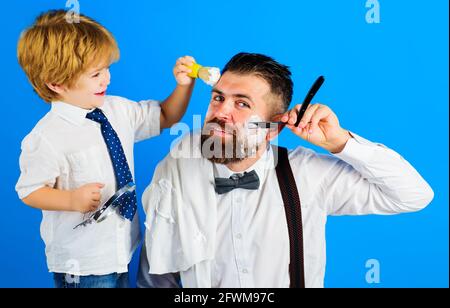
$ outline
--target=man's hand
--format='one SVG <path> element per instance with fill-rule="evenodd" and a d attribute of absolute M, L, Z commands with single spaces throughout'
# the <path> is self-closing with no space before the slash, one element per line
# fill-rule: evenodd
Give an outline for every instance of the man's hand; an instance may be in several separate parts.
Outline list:
<path fill-rule="evenodd" d="M 185 56 L 180 58 L 176 61 L 176 64 L 173 70 L 173 73 L 178 84 L 178 85 L 183 86 L 188 86 L 193 84 L 195 80 L 187 75 L 192 71 L 189 67 L 193 65 L 195 63 L 195 59 L 193 57 L 189 56 Z"/>
<path fill-rule="evenodd" d="M 104 186 L 104 184 L 98 183 L 92 183 L 81 186 L 77 189 L 71 191 L 70 200 L 70 206 L 71 210 L 79 212 L 84 213 L 90 212 L 96 210 L 100 204 L 101 196 L 101 190 Z"/>
<path fill-rule="evenodd" d="M 280 121 L 286 123 L 286 126 L 295 134 L 305 140 L 313 144 L 323 148 L 333 153 L 338 153 L 343 150 L 347 142 L 351 137 L 350 133 L 346 130 L 340 127 L 338 119 L 334 113 L 328 106 L 320 104 L 313 104 L 308 107 L 298 127 L 294 126 L 297 120 L 297 115 L 301 105 L 297 105 L 291 110 L 283 114 L 277 115 L 274 117 L 273 121 Z"/>

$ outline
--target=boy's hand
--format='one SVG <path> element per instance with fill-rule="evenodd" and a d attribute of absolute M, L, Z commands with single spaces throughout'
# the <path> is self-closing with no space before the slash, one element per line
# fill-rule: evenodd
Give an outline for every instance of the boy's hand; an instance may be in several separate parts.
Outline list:
<path fill-rule="evenodd" d="M 70 203 L 71 210 L 83 213 L 87 213 L 96 210 L 100 204 L 101 196 L 101 190 L 104 186 L 104 184 L 98 183 L 91 183 L 82 186 L 72 191 L 71 190 Z"/>
<path fill-rule="evenodd" d="M 193 84 L 195 79 L 187 75 L 192 71 L 189 67 L 193 65 L 195 63 L 195 59 L 193 57 L 189 56 L 185 56 L 178 59 L 174 68 L 173 71 L 175 78 L 178 84 L 182 86 L 188 86 Z"/>

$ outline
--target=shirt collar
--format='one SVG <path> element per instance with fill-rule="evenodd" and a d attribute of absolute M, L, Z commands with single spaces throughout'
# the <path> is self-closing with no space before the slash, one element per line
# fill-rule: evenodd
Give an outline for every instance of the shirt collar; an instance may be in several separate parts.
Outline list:
<path fill-rule="evenodd" d="M 57 114 L 63 118 L 75 124 L 80 126 L 84 124 L 86 120 L 86 114 L 94 110 L 94 109 L 89 110 L 85 109 L 60 101 L 56 101 L 51 103 L 51 112 L 53 112 Z"/>
<path fill-rule="evenodd" d="M 214 175 L 217 177 L 228 178 L 232 175 L 238 173 L 251 172 L 249 171 L 255 170 L 262 183 L 265 178 L 268 170 L 274 169 L 274 165 L 273 152 L 272 146 L 268 146 L 267 150 L 263 154 L 254 164 L 247 169 L 241 172 L 235 172 L 229 169 L 226 165 L 214 163 Z"/>

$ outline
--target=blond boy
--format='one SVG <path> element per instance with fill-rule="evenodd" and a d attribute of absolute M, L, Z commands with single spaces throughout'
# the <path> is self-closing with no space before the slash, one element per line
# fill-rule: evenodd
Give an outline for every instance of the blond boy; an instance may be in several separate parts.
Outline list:
<path fill-rule="evenodd" d="M 135 103 L 123 98 L 105 95 L 110 81 L 109 66 L 119 59 L 119 49 L 111 33 L 100 24 L 81 14 L 79 23 L 67 23 L 65 10 L 46 12 L 38 17 L 33 25 L 22 34 L 18 44 L 18 59 L 35 91 L 45 101 L 51 104 L 51 109 L 23 140 L 20 161 L 21 174 L 16 187 L 19 197 L 28 205 L 42 210 L 41 235 L 45 243 L 48 268 L 53 273 L 56 287 L 128 287 L 128 265 L 140 239 L 140 232 L 135 193 L 129 193 L 119 201 L 118 211 L 100 223 L 74 229 L 76 225 L 86 218 L 127 182 L 134 181 L 133 146 L 135 142 L 158 135 L 161 129 L 169 127 L 180 119 L 185 112 L 195 81 L 187 75 L 194 60 L 188 56 L 178 59 L 173 71 L 178 85 L 171 95 L 160 104 L 152 100 Z"/>

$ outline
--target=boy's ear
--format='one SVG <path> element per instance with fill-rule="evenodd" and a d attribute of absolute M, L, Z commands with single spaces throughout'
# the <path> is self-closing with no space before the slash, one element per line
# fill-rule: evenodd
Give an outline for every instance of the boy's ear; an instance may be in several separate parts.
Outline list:
<path fill-rule="evenodd" d="M 60 94 L 64 93 L 65 89 L 65 87 L 61 85 L 59 85 L 52 83 L 46 83 L 46 85 L 49 89 L 58 94 Z"/>

